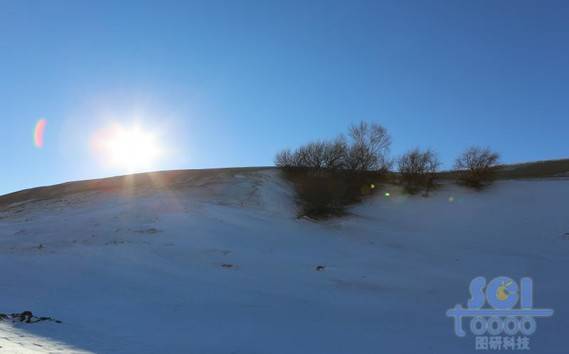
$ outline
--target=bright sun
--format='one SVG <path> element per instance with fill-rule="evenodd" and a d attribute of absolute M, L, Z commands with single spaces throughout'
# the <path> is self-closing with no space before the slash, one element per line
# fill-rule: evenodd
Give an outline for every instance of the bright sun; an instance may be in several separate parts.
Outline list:
<path fill-rule="evenodd" d="M 130 173 L 136 172 L 152 168 L 160 156 L 162 151 L 155 135 L 143 129 L 140 125 L 136 124 L 128 127 L 118 124 L 113 124 L 111 128 L 107 129 L 97 137 L 96 142 L 97 146 L 104 156 L 104 160 L 113 167 L 123 169 Z"/>

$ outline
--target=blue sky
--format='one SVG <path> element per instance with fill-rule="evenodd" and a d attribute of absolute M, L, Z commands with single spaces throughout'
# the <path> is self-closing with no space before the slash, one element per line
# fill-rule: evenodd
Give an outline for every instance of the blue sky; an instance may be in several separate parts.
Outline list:
<path fill-rule="evenodd" d="M 501 153 L 503 161 L 512 162 L 569 157 L 569 1 L 249 1 L 12 1 L 0 2 L 0 147 L 3 155 L 0 194 L 35 186 L 125 173 L 120 167 L 102 165 L 89 143 L 95 133 L 113 121 L 127 125 L 135 121 L 155 135 L 167 151 L 152 167 L 158 169 L 269 165 L 279 148 L 294 147 L 314 138 L 331 138 L 345 130 L 350 123 L 362 120 L 381 122 L 393 136 L 392 152 L 395 156 L 414 146 L 434 148 L 448 167 L 459 152 L 471 144 L 489 145 Z M 43 149 L 34 146 L 32 137 L 35 124 L 41 118 L 47 119 Z"/>

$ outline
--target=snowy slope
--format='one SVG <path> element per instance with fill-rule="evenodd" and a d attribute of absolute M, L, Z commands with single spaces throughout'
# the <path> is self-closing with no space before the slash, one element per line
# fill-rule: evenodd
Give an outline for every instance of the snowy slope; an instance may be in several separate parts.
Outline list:
<path fill-rule="evenodd" d="M 127 178 L 52 187 L 0 198 L 0 314 L 29 310 L 40 316 L 52 316 L 64 323 L 43 322 L 34 324 L 0 322 L 0 353 L 246 353 L 466 353 L 475 351 L 472 337 L 455 338 L 446 310 L 468 300 L 468 284 L 473 277 L 506 275 L 517 278 L 528 275 L 534 279 L 535 305 L 555 309 L 554 318 L 541 319 L 530 344 L 535 353 L 567 353 L 564 334 L 569 325 L 569 288 L 566 278 L 569 263 L 569 179 L 502 181 L 482 193 L 447 184 L 428 198 L 403 196 L 396 186 L 383 186 L 392 196 L 379 195 L 352 209 L 352 216 L 319 223 L 296 218 L 292 190 L 273 168 L 177 173 L 168 176 L 159 173 L 130 185 Z M 314 269 L 319 265 L 326 266 L 321 272 Z"/>

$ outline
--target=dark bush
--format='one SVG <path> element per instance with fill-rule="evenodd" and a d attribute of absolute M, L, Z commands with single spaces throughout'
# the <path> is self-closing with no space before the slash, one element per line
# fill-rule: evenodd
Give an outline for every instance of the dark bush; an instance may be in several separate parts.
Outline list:
<path fill-rule="evenodd" d="M 291 168 L 295 166 L 296 165 L 295 160 L 295 155 L 290 149 L 286 149 L 277 153 L 277 154 L 274 161 L 276 166 L 282 168 Z"/>
<path fill-rule="evenodd" d="M 489 148 L 474 147 L 470 147 L 458 157 L 455 163 L 455 168 L 458 172 L 459 180 L 465 184 L 472 187 L 479 188 L 484 186 L 492 182 L 495 176 L 495 169 L 499 159 L 499 154 L 490 150 Z"/>
<path fill-rule="evenodd" d="M 286 178 L 294 184 L 302 215 L 318 218 L 342 214 L 346 206 L 359 200 L 372 192 L 377 182 L 386 176 L 391 164 L 387 157 L 391 141 L 386 129 L 378 124 L 361 122 L 350 127 L 347 141 L 342 135 L 331 141 L 315 141 L 302 146 L 293 151 L 287 149 L 278 153 L 275 158 L 275 165 L 282 168 Z"/>
<path fill-rule="evenodd" d="M 332 141 L 317 141 L 309 143 L 300 147 L 293 152 L 288 149 L 279 152 L 275 158 L 275 163 L 277 167 L 288 168 L 301 168 L 324 169 L 343 169 L 345 166 L 345 158 L 347 149 L 347 145 L 343 137 L 339 137 Z"/>
<path fill-rule="evenodd" d="M 385 172 L 389 169 L 390 163 L 387 158 L 387 154 L 391 143 L 391 139 L 386 129 L 382 126 L 376 123 L 369 124 L 363 121 L 356 125 L 352 125 L 349 130 L 349 135 L 351 139 L 351 143 L 347 149 L 346 164 L 347 169 L 355 171 L 380 171 Z"/>
<path fill-rule="evenodd" d="M 391 138 L 384 127 L 375 123 L 369 124 L 364 121 L 356 125 L 352 125 L 349 130 L 349 144 L 342 135 L 331 141 L 315 141 L 302 146 L 293 151 L 287 149 L 278 153 L 275 158 L 276 167 L 289 168 L 300 168 L 345 170 L 363 172 L 374 171 L 387 172 L 391 164 L 387 157 L 391 142 Z"/>
<path fill-rule="evenodd" d="M 437 171 L 440 165 L 440 162 L 436 154 L 432 151 L 428 149 L 423 151 L 417 148 L 406 153 L 399 158 L 398 163 L 398 168 L 400 175 L 400 180 L 408 193 L 415 194 L 422 190 L 428 193 L 431 188 L 433 187 Z"/>
<path fill-rule="evenodd" d="M 345 214 L 345 207 L 351 204 L 359 202 L 365 197 L 372 194 L 378 184 L 383 180 L 384 176 L 376 172 L 356 172 L 344 170 L 338 170 L 324 169 L 318 170 L 306 168 L 297 168 L 293 169 L 283 169 L 284 176 L 288 180 L 293 183 L 297 197 L 297 201 L 300 207 L 299 216 L 307 216 L 312 218 L 319 219 L 335 216 L 339 216 Z"/>

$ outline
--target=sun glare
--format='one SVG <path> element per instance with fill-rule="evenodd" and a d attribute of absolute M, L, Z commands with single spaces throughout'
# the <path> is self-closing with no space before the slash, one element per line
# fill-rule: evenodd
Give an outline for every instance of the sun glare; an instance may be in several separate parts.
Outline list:
<path fill-rule="evenodd" d="M 119 168 L 131 173 L 149 169 L 154 167 L 161 154 L 161 149 L 159 144 L 155 135 L 144 129 L 139 125 L 135 125 L 128 127 L 123 126 L 119 124 L 114 124 L 111 128 L 107 130 L 97 138 L 97 145 L 104 155 L 105 162 L 115 168 Z"/>

